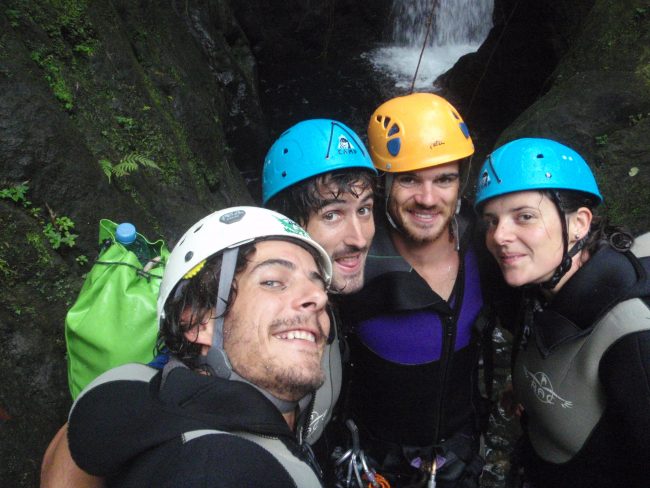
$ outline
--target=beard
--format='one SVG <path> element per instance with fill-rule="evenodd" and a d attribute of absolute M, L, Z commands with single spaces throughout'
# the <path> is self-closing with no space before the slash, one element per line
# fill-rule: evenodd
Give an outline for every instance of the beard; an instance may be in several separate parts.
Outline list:
<path fill-rule="evenodd" d="M 364 274 L 366 261 L 369 248 L 367 246 L 362 248 L 355 246 L 346 245 L 341 249 L 336 249 L 331 257 L 334 267 L 334 271 L 331 285 L 330 286 L 335 293 L 344 294 L 350 294 L 360 290 L 363 286 L 364 282 Z M 338 258 L 358 252 L 361 264 L 360 269 L 355 274 L 343 274 L 339 275 L 335 263 Z"/>
<path fill-rule="evenodd" d="M 411 206 L 407 208 L 399 208 L 391 199 L 390 206 L 390 215 L 399 230 L 408 241 L 418 244 L 424 244 L 437 241 L 440 238 L 451 228 L 451 222 L 454 217 L 454 212 L 447 211 L 443 208 L 441 209 L 442 221 L 427 225 L 420 226 L 412 223 L 407 219 L 403 218 L 404 214 L 420 209 L 425 210 L 432 210 L 428 208 L 416 206 Z"/>
<path fill-rule="evenodd" d="M 249 382 L 267 391 L 277 398 L 287 401 L 297 401 L 320 387 L 325 382 L 325 374 L 322 367 L 322 355 L 324 347 L 312 353 L 302 352 L 300 361 L 296 364 L 288 364 L 282 354 L 273 353 L 262 346 L 249 335 L 240 336 L 239 333 L 232 334 L 233 328 L 240 332 L 246 325 L 235 318 L 231 324 L 229 333 L 224 337 L 224 347 L 227 342 L 227 352 L 234 371 Z M 276 320 L 269 326 L 272 333 L 283 328 L 294 326 L 303 320 L 299 317 L 294 319 Z M 319 323 L 320 332 L 316 341 L 324 345 L 326 338 Z"/>

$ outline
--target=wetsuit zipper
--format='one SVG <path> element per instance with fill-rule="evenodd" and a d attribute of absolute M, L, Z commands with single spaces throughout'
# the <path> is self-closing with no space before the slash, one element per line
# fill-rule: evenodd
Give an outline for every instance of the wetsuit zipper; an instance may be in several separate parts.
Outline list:
<path fill-rule="evenodd" d="M 452 309 L 452 315 L 446 315 L 442 321 L 444 323 L 443 344 L 443 350 L 441 358 L 440 385 L 440 394 L 436 410 L 435 426 L 433 442 L 434 446 L 445 440 L 440 438 L 443 425 L 443 406 L 447 388 L 449 365 L 452 355 L 453 357 L 458 318 L 462 304 L 464 292 L 464 253 L 459 252 L 459 268 L 453 293 L 450 298 L 454 299 L 454 305 Z"/>

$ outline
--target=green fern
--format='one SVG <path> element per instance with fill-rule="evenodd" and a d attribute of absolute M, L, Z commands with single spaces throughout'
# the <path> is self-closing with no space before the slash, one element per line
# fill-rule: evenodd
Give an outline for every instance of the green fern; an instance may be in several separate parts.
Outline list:
<path fill-rule="evenodd" d="M 109 160 L 103 159 L 99 161 L 100 166 L 107 177 L 110 184 L 112 176 L 118 177 L 118 178 L 127 176 L 138 170 L 139 167 L 153 168 L 160 171 L 160 167 L 152 160 L 134 152 L 125 156 L 116 164 L 112 164 Z"/>
<path fill-rule="evenodd" d="M 111 178 L 113 173 L 113 166 L 110 160 L 104 159 L 102 159 L 98 161 L 98 162 L 103 172 L 107 177 L 110 185 L 111 182 Z"/>
<path fill-rule="evenodd" d="M 133 161 L 125 160 L 123 159 L 117 164 L 112 168 L 113 174 L 117 177 L 122 177 L 126 176 L 130 174 L 138 169 L 138 163 Z"/>

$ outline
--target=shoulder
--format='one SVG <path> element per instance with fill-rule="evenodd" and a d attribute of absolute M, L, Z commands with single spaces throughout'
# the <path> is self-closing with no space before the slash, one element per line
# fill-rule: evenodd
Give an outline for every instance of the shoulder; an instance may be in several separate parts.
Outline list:
<path fill-rule="evenodd" d="M 212 433 L 192 438 L 184 438 L 178 449 L 169 453 L 169 459 L 162 460 L 155 478 L 152 482 L 152 486 L 214 487 L 235 488 L 264 486 L 282 488 L 295 486 L 294 482 L 286 470 L 275 457 L 256 443 L 228 433 Z"/>
<path fill-rule="evenodd" d="M 149 425 L 148 418 L 151 414 L 151 408 L 146 408 L 151 404 L 150 381 L 157 376 L 158 370 L 139 364 L 128 364 L 108 371 L 97 378 L 84 389 L 74 403 L 69 415 L 68 444 L 73 458 L 81 468 L 93 474 L 104 475 L 122 463 L 127 456 L 132 454 L 131 449 L 140 443 L 134 435 L 124 435 L 119 432 L 139 432 L 144 426 Z"/>

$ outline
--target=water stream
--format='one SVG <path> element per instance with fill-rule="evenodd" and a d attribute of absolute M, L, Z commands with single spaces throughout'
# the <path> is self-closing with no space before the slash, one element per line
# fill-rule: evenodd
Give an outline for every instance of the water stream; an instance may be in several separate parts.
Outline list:
<path fill-rule="evenodd" d="M 365 55 L 379 71 L 386 73 L 394 79 L 396 88 L 410 88 L 425 39 L 427 40 L 414 88 L 421 90 L 432 89 L 437 77 L 451 68 L 458 59 L 465 54 L 476 51 L 487 36 L 492 26 L 492 15 L 494 0 L 394 0 L 391 15 L 393 19 L 390 41 Z M 432 6 L 434 10 L 431 28 L 427 35 Z"/>

